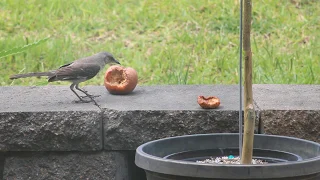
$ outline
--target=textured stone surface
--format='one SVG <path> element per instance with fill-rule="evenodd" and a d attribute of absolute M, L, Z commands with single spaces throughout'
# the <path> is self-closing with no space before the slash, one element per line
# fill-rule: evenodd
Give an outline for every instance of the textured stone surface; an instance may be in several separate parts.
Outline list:
<path fill-rule="evenodd" d="M 67 86 L 53 86 L 49 85 L 37 87 L 0 87 L 3 93 L 0 97 L 0 150 L 4 151 L 13 150 L 43 151 L 50 150 L 66 151 L 71 150 L 96 150 L 102 147 L 102 140 L 106 149 L 114 149 L 133 150 L 142 143 L 150 140 L 177 135 L 200 133 L 231 132 L 237 132 L 238 126 L 238 120 L 239 98 L 238 85 L 176 85 L 154 86 L 138 86 L 130 95 L 110 95 L 103 86 L 88 86 L 83 88 L 92 94 L 101 96 L 96 99 L 101 109 L 92 103 L 75 103 L 76 98 Z M 285 110 L 285 116 L 292 117 L 282 123 L 297 125 L 296 129 L 305 129 L 300 123 L 296 124 L 295 121 L 308 122 L 312 120 L 306 115 L 300 115 L 301 111 L 293 113 L 297 110 L 308 111 L 304 114 L 312 113 L 312 117 L 317 117 L 320 107 L 320 85 L 254 85 L 254 99 L 258 108 L 266 133 L 281 133 L 283 125 L 271 126 L 276 123 L 271 119 L 280 118 Z M 221 99 L 221 106 L 217 109 L 207 110 L 201 109 L 197 102 L 198 95 L 215 95 Z M 313 136 L 311 131 L 308 137 Z M 293 121 L 288 123 L 289 119 Z M 295 137 L 297 134 L 292 133 Z"/>
<path fill-rule="evenodd" d="M 305 110 L 267 110 L 261 112 L 261 119 L 263 120 L 265 132 L 267 134 L 274 134 L 279 135 L 290 136 L 318 142 L 320 143 L 320 111 L 310 110 L 311 111 Z"/>
<path fill-rule="evenodd" d="M 51 180 L 74 179 L 81 180 L 94 179 L 117 180 L 129 180 L 128 173 L 127 155 L 119 152 L 72 152 L 74 153 L 66 152 L 55 153 L 51 152 L 42 152 L 24 153 L 19 153 L 11 154 L 6 157 L 3 180 L 12 180 L 21 179 L 25 180 L 29 179 L 36 180 L 41 179 Z"/>
<path fill-rule="evenodd" d="M 4 164 L 4 153 L 2 152 L 0 152 L 0 180 L 4 179 L 3 178 L 3 174 Z"/>
<path fill-rule="evenodd" d="M 104 145 L 105 149 L 120 150 L 133 150 L 143 143 L 153 140 L 166 137 L 190 134 L 212 133 L 223 132 L 238 132 L 238 113 L 239 99 L 236 85 L 218 85 L 214 86 L 204 85 L 178 86 L 158 86 L 138 87 L 133 93 L 126 96 L 112 96 L 104 95 L 100 97 L 98 102 L 102 102 L 108 98 L 110 102 L 102 103 L 102 108 L 107 108 L 104 113 Z M 211 95 L 218 96 L 221 100 L 221 105 L 218 109 L 204 110 L 197 103 L 197 97 L 200 95 L 208 96 Z"/>
<path fill-rule="evenodd" d="M 50 112 L 44 111 L 42 112 L 0 112 L 0 151 L 65 151 L 78 150 L 82 151 L 99 150 L 102 148 L 102 135 L 101 115 L 96 111 L 80 111 Z"/>
<path fill-rule="evenodd" d="M 190 134 L 212 133 L 225 132 L 238 132 L 238 112 L 234 111 L 125 111 L 121 112 L 109 110 L 105 112 L 105 125 L 104 123 L 105 131 L 105 149 L 120 150 L 133 150 L 143 143 L 153 140 L 166 137 Z"/>
<path fill-rule="evenodd" d="M 76 97 L 70 90 L 68 86 L 53 86 L 49 85 L 36 87 L 1 87 L 0 106 L 0 151 L 61 151 L 59 152 L 18 152 L 0 153 L 0 175 L 1 173 L 1 156 L 5 155 L 4 179 L 99 179 L 132 180 L 139 179 L 144 174 L 133 168 L 133 157 L 121 151 L 113 152 L 100 152 L 103 147 L 108 150 L 134 150 L 143 143 L 153 140 L 177 135 L 226 132 L 238 132 L 239 85 L 195 85 L 139 86 L 129 95 L 110 95 L 103 86 L 90 86 L 84 87 L 90 94 L 102 95 L 96 99 L 101 109 L 92 103 L 75 103 Z M 254 85 L 253 89 L 255 104 L 267 134 L 277 134 L 302 138 L 320 142 L 320 85 Z M 215 95 L 221 99 L 221 106 L 217 109 L 207 110 L 201 109 L 196 100 L 199 95 Z M 94 152 L 78 152 L 80 151 L 96 151 Z"/>
<path fill-rule="evenodd" d="M 264 129 L 266 134 L 273 134 L 291 136 L 305 139 L 320 142 L 320 85 L 254 85 L 254 98 L 260 110 L 261 119 L 263 122 Z"/>
<path fill-rule="evenodd" d="M 5 87 L 1 87 L 0 106 L 0 151 L 59 151 L 78 150 L 82 151 L 97 150 L 102 149 L 102 129 L 101 112 L 98 107 L 91 103 L 76 103 L 77 98 L 70 90 L 68 86 L 49 86 L 27 87 L 17 86 Z"/>

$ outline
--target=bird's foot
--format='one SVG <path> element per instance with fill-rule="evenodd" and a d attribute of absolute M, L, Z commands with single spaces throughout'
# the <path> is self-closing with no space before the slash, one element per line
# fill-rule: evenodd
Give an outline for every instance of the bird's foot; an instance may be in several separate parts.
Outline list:
<path fill-rule="evenodd" d="M 79 103 L 89 103 L 93 101 L 91 100 L 85 100 L 81 99 L 83 100 L 77 100 L 74 102 Z"/>
<path fill-rule="evenodd" d="M 87 96 L 81 96 L 79 97 L 84 98 L 88 97 L 91 98 L 89 97 L 93 98 L 100 97 L 100 95 L 92 95 L 88 94 Z"/>

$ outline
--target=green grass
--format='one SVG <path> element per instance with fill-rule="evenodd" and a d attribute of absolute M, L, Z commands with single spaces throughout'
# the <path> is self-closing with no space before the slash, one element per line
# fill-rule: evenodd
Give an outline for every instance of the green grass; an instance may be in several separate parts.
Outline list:
<path fill-rule="evenodd" d="M 50 1 L 34 0 L 1 0 L 0 5 L 0 51 L 7 50 L 28 44 L 50 36 L 49 40 L 22 53 L 0 59 L 0 85 L 47 85 L 46 79 L 30 78 L 12 81 L 8 79 L 11 74 L 51 70 L 76 59 L 102 51 L 109 51 L 125 66 L 131 66 L 137 70 L 140 84 L 148 85 L 153 84 L 231 84 L 238 83 L 238 42 L 239 30 L 238 23 L 239 7 L 238 0 L 219 1 L 215 0 L 110 0 L 102 1 L 98 0 L 86 1 L 74 0 L 62 1 L 54 0 Z M 320 0 L 253 0 L 252 46 L 254 66 L 253 83 L 307 84 L 320 84 Z M 83 84 L 103 85 L 103 72 L 99 76 Z M 58 82 L 54 84 L 68 84 Z"/>

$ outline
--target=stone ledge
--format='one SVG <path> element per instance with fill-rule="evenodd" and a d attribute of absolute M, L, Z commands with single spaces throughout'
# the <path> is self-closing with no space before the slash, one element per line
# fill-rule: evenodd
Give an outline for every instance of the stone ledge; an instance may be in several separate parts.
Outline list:
<path fill-rule="evenodd" d="M 106 109 L 104 112 L 104 148 L 110 150 L 135 150 L 141 144 L 153 140 L 166 137 L 184 135 L 188 134 L 203 133 L 234 132 L 238 132 L 238 113 L 239 99 L 236 85 L 217 85 L 213 86 L 207 85 L 194 85 L 190 86 L 176 85 L 167 85 L 163 86 L 150 86 L 137 88 L 133 94 L 125 96 L 111 96 L 103 95 L 97 100 L 101 103 L 103 99 L 107 99 L 111 103 L 102 103 L 102 108 Z M 220 108 L 208 110 L 202 109 L 197 103 L 197 96 L 202 95 L 208 96 L 211 95 L 218 96 L 221 100 Z M 103 94 L 103 92 L 98 92 L 94 94 Z"/>
<path fill-rule="evenodd" d="M 113 110 L 109 110 L 104 113 L 105 117 L 104 130 L 104 149 L 113 150 L 135 150 L 140 145 L 149 141 L 161 138 L 190 134 L 212 133 L 227 132 L 238 132 L 238 111 L 232 111 L 177 111 L 123 111 L 121 112 Z"/>
<path fill-rule="evenodd" d="M 0 179 L 48 179 L 47 177 L 54 179 L 109 179 L 116 180 L 144 178 L 143 173 L 139 173 L 134 165 L 134 158 L 132 154 L 137 146 L 145 142 L 165 137 L 199 133 L 238 132 L 238 111 L 239 107 L 238 85 L 226 85 L 155 86 L 137 87 L 133 93 L 125 96 L 117 96 L 109 94 L 103 86 L 89 86 L 84 88 L 92 94 L 101 96 L 96 99 L 100 108 L 91 103 L 75 103 L 76 98 L 67 86 L 49 86 L 36 87 L 0 87 L 1 94 L 0 99 Z M 259 115 L 256 124 L 262 124 L 266 133 L 291 136 L 320 142 L 320 85 L 254 85 L 253 89 L 256 111 Z M 223 103 L 218 109 L 208 110 L 201 109 L 197 103 L 197 95 L 214 95 L 219 97 Z"/>
<path fill-rule="evenodd" d="M 199 133 L 237 132 L 238 111 L 239 107 L 238 85 L 177 85 L 155 86 L 141 86 L 136 88 L 132 94 L 119 96 L 109 94 L 103 86 L 88 86 L 84 88 L 92 94 L 101 96 L 96 99 L 101 109 L 91 103 L 75 103 L 76 98 L 67 86 L 55 86 L 50 85 L 38 87 L 22 87 L 18 86 L 6 87 L 0 87 L 0 91 L 4 93 L 0 98 L 1 105 L 0 110 L 0 151 L 95 151 L 104 148 L 108 150 L 133 150 L 142 143 L 155 139 L 172 136 Z M 316 141 L 320 141 L 312 129 L 301 123 L 294 122 L 311 122 L 315 128 L 319 123 L 318 119 L 320 111 L 320 85 L 253 85 L 254 99 L 258 108 L 256 109 L 260 116 L 260 121 L 264 123 L 265 132 L 271 134 L 279 134 L 298 137 Z M 208 110 L 201 109 L 197 103 L 197 95 L 214 95 L 220 97 L 222 104 L 218 109 Z M 291 124 L 290 131 L 284 132 L 283 126 Z M 296 133 L 293 128 L 307 131 L 304 133 Z M 312 116 L 306 115 L 311 113 Z"/>
<path fill-rule="evenodd" d="M 290 136 L 296 137 L 313 141 L 320 142 L 320 85 L 261 85 L 253 85 L 254 98 L 260 110 L 260 117 L 266 134 L 272 134 Z"/>
<path fill-rule="evenodd" d="M 253 93 L 254 99 L 261 110 L 293 110 L 291 111 L 300 110 L 313 110 L 320 111 L 320 85 L 287 85 L 275 84 L 271 85 L 265 84 L 257 84 L 253 86 Z"/>
<path fill-rule="evenodd" d="M 103 151 L 99 152 L 35 152 L 27 152 L 11 153 L 7 156 L 6 156 L 3 174 L 3 179 L 7 180 L 22 179 L 94 179 L 119 180 L 129 180 L 128 163 L 128 159 L 127 154 L 119 152 L 112 152 Z"/>
<path fill-rule="evenodd" d="M 267 110 L 261 112 L 261 119 L 263 119 L 264 128 L 266 134 L 282 135 L 287 136 L 291 136 L 309 140 L 314 141 L 320 143 L 320 111 L 310 110 L 297 110 L 293 111 L 287 110 Z"/>
<path fill-rule="evenodd" d="M 101 112 L 99 108 L 90 103 L 75 103 L 76 98 L 70 90 L 68 86 L 48 86 L 28 87 L 18 86 L 0 87 L 2 94 L 0 98 L 1 105 L 0 110 L 0 151 L 69 151 L 76 150 L 81 151 L 102 150 L 102 129 Z"/>
<path fill-rule="evenodd" d="M 99 108 L 91 103 L 75 103 L 75 100 L 78 100 L 76 96 L 72 92 L 69 88 L 69 86 L 58 86 L 48 85 L 46 86 L 0 86 L 1 95 L 0 98 L 1 105 L 0 108 L 0 112 L 57 112 L 62 111 L 60 112 L 68 113 L 68 111 L 99 111 Z"/>
<path fill-rule="evenodd" d="M 102 150 L 102 131 L 101 116 L 99 112 L 95 111 L 81 111 L 49 112 L 43 111 L 45 112 L 0 112 L 0 151 L 70 151 L 75 150 L 79 151 Z"/>
<path fill-rule="evenodd" d="M 136 88 L 131 94 L 125 95 L 112 95 L 108 93 L 105 89 L 89 86 L 87 89 L 94 94 L 98 94 L 102 96 L 97 98 L 97 102 L 102 106 L 100 107 L 107 110 L 109 109 L 123 111 L 133 111 L 131 110 L 146 111 L 144 110 L 151 111 L 153 110 L 158 111 L 163 111 L 167 110 L 172 111 L 179 110 L 202 111 L 217 111 L 215 110 L 224 111 L 239 111 L 239 87 L 236 85 L 159 85 L 157 86 L 141 86 Z M 197 103 L 197 98 L 199 95 L 210 96 L 216 96 L 220 98 L 221 104 L 218 109 L 210 110 L 205 110 L 200 107 Z"/>

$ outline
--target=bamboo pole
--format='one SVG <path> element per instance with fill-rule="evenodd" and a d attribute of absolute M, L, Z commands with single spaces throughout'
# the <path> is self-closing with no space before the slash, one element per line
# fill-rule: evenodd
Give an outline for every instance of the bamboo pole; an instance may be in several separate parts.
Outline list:
<path fill-rule="evenodd" d="M 243 45 L 245 65 L 244 78 L 245 76 L 244 85 L 244 124 L 243 143 L 241 161 L 242 164 L 251 164 L 252 160 L 253 146 L 254 131 L 255 123 L 255 112 L 253 106 L 252 83 L 252 56 L 250 40 L 250 34 L 252 10 L 252 4 L 251 0 L 245 0 L 243 5 L 244 9 L 243 22 L 244 22 L 243 27 Z"/>

